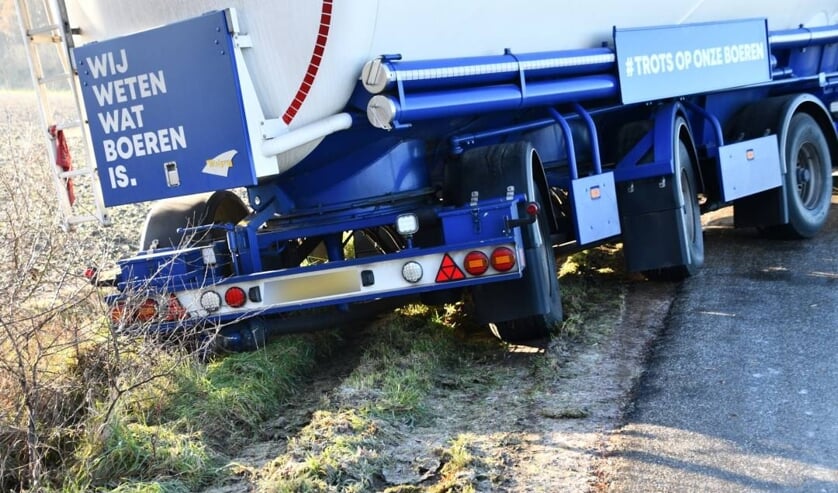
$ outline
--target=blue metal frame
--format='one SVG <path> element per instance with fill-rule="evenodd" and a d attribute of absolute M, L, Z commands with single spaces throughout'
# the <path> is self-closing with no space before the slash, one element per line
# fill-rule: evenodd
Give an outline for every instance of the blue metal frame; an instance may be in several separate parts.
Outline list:
<path fill-rule="evenodd" d="M 677 115 L 686 113 L 681 103 L 671 103 L 658 109 L 654 116 L 653 128 L 620 160 L 615 169 L 615 178 L 618 183 L 674 175 L 674 170 L 673 144 L 674 140 L 674 122 Z M 640 163 L 640 161 L 650 150 L 653 151 L 654 159 L 652 163 Z"/>
<path fill-rule="evenodd" d="M 522 245 L 520 228 L 508 228 L 509 221 L 518 218 L 518 205 L 526 200 L 522 194 L 510 200 L 505 198 L 480 201 L 476 207 L 448 208 L 439 214 L 455 234 L 444 245 L 425 248 L 414 247 L 376 257 L 374 261 L 370 257 L 344 260 L 340 239 L 334 235 L 325 235 L 330 262 L 319 265 L 283 269 L 281 276 L 291 276 L 296 274 L 322 272 L 386 260 L 409 259 L 421 255 L 430 255 L 510 244 Z M 247 274 L 221 275 L 221 263 L 209 269 L 200 261 L 202 248 L 194 248 L 186 250 L 165 249 L 144 258 L 140 257 L 122 262 L 129 273 L 134 264 L 148 269 L 160 264 L 167 267 L 156 271 L 158 275 L 144 275 L 140 278 L 120 281 L 118 288 L 122 294 L 108 297 L 110 305 L 126 297 L 124 293 L 138 292 L 142 293 L 157 292 L 161 294 L 177 290 L 202 289 L 211 286 L 215 289 L 221 289 L 225 286 L 275 278 L 280 274 L 275 271 L 255 271 Z M 412 287 L 408 289 L 395 290 L 386 294 L 394 297 L 414 293 L 471 286 L 485 283 L 519 279 L 523 275 L 517 271 L 482 277 L 467 277 L 463 280 Z M 292 306 L 265 308 L 253 311 L 252 315 L 269 315 L 303 309 L 341 305 L 348 303 L 370 301 L 380 298 L 382 293 L 347 295 L 338 300 L 314 301 Z M 249 316 L 245 311 L 228 315 L 213 315 L 159 324 L 159 330 L 163 331 L 201 324 L 225 323 Z M 470 233 L 461 229 L 461 216 L 471 223 L 475 209 L 480 211 L 476 219 L 483 225 Z M 224 242 L 216 242 L 214 249 L 218 252 Z M 157 260 L 152 264 L 147 260 L 152 257 Z M 185 268 L 191 264 L 195 266 L 190 269 Z"/>
<path fill-rule="evenodd" d="M 121 272 L 120 276 L 117 280 L 117 288 L 122 292 L 128 291 L 132 292 L 153 291 L 163 292 L 198 288 L 202 286 L 217 283 L 226 277 L 222 271 L 222 266 L 230 261 L 230 254 L 217 243 L 213 248 L 217 261 L 215 266 L 207 266 L 203 261 L 202 250 L 207 247 L 196 247 L 185 249 L 167 248 L 119 261 Z"/>

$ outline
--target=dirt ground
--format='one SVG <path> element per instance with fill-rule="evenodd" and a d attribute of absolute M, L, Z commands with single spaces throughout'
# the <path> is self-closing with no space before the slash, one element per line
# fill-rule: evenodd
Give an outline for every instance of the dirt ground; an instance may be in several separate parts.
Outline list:
<path fill-rule="evenodd" d="M 379 453 L 392 459 L 375 491 L 431 491 L 446 459 L 441 453 L 453 437 L 465 437 L 475 462 L 461 474 L 471 476 L 464 480 L 477 491 L 496 492 L 588 492 L 605 491 L 598 468 L 611 432 L 618 426 L 642 370 L 650 344 L 662 328 L 678 285 L 635 281 L 621 286 L 624 301 L 614 313 L 602 313 L 603 317 L 614 319 L 609 328 L 582 342 L 551 341 L 546 347 L 512 347 L 504 361 L 490 364 L 487 368 L 499 377 L 495 385 L 437 385 L 431 398 L 433 419 L 425 423 L 405 423 L 387 431 L 386 435 L 398 438 L 379 444 Z M 350 354 L 309 384 L 304 396 L 266 426 L 263 438 L 240 450 L 230 460 L 241 474 L 209 489 L 205 493 L 230 493 L 256 490 L 254 480 L 260 469 L 286 450 L 287 441 L 303 427 L 314 411 L 340 399 L 341 383 L 354 364 Z M 541 357 L 540 363 L 532 364 L 536 357 Z"/>

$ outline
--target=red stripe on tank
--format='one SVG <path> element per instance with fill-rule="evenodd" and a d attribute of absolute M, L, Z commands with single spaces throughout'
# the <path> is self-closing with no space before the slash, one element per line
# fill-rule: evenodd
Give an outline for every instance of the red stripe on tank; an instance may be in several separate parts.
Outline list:
<path fill-rule="evenodd" d="M 282 119 L 286 124 L 290 124 L 305 101 L 313 84 L 317 74 L 325 51 L 331 24 L 332 16 L 333 0 L 323 0 L 321 11 L 320 25 L 316 41 L 306 73 L 291 103 L 283 114 Z"/>

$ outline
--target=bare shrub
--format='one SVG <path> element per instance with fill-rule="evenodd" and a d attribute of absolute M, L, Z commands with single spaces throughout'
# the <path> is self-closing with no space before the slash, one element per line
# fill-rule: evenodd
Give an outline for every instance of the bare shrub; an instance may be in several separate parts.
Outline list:
<path fill-rule="evenodd" d="M 0 433 L 6 453 L 0 460 L 0 477 L 7 487 L 17 484 L 28 484 L 31 489 L 38 490 L 48 462 L 58 460 L 72 437 L 84 404 L 84 393 L 65 371 L 67 361 L 76 355 L 94 328 L 91 315 L 98 311 L 98 302 L 90 285 L 72 271 L 76 260 L 89 245 L 85 240 L 66 236 L 56 226 L 51 183 L 43 163 L 44 152 L 36 143 L 41 142 L 22 112 L 6 110 L 8 129 L 1 149 L 4 160 L 0 166 L 0 275 L 0 347 Z"/>
<path fill-rule="evenodd" d="M 117 230 L 126 236 L 103 234 L 98 227 L 80 227 L 68 235 L 59 228 L 54 193 L 43 140 L 33 119 L 34 107 L 14 100 L 7 94 L 0 94 L 0 123 L 5 130 L 0 135 L 0 271 L 0 373 L 0 491 L 37 491 L 62 484 L 70 474 L 84 475 L 90 470 L 84 464 L 98 459 L 83 454 L 82 448 L 105 453 L 115 430 L 123 429 L 131 419 L 119 414 L 129 411 L 141 414 L 158 403 L 170 375 L 193 355 L 166 340 L 165 348 L 158 337 L 141 332 L 124 334 L 110 327 L 100 293 L 82 274 L 86 265 L 106 266 L 118 251 L 135 248 L 137 223 Z M 131 241 L 131 247 L 124 241 L 113 242 L 114 237 Z M 85 484 L 88 478 L 76 478 L 74 482 Z M 79 149 L 81 142 L 74 142 L 70 146 Z M 90 192 L 77 188 L 77 195 Z"/>

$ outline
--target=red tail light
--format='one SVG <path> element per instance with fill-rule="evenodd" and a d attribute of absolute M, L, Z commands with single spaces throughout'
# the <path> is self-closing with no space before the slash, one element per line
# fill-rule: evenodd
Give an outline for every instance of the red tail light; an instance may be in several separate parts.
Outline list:
<path fill-rule="evenodd" d="M 485 254 L 479 251 L 472 251 L 465 256 L 464 263 L 465 270 L 470 274 L 474 276 L 478 276 L 483 274 L 489 269 L 489 259 Z"/>
<path fill-rule="evenodd" d="M 236 287 L 232 287 L 227 289 L 224 296 L 225 303 L 229 306 L 235 308 L 241 307 L 245 304 L 247 300 L 247 296 L 245 292 L 242 288 Z"/>
<path fill-rule="evenodd" d="M 516 263 L 514 251 L 506 247 L 499 247 L 494 250 L 491 255 L 491 264 L 494 269 L 500 272 L 506 272 L 512 269 Z"/>

